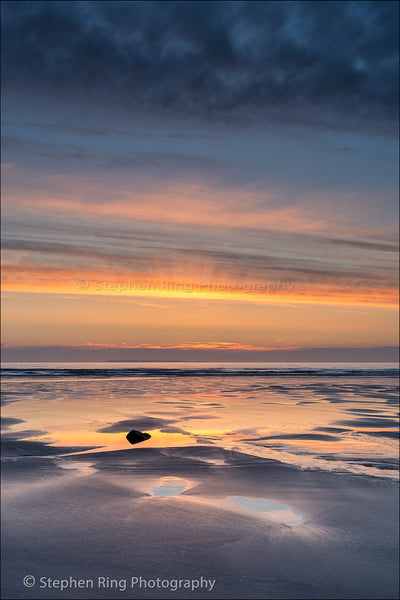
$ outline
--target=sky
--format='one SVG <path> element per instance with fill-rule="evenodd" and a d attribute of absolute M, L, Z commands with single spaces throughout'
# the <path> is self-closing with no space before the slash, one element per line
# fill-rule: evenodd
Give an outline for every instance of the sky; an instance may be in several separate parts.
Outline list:
<path fill-rule="evenodd" d="M 398 2 L 258 2 L 2 1 L 2 274 L 3 356 L 5 360 L 395 360 L 397 340 L 398 172 Z"/>

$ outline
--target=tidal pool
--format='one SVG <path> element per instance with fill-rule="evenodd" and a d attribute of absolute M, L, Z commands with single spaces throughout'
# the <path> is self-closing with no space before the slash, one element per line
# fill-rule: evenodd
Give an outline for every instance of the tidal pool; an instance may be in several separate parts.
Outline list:
<path fill-rule="evenodd" d="M 289 506 L 275 502 L 265 498 L 235 497 L 229 497 L 229 502 L 234 503 L 239 508 L 245 511 L 253 514 L 259 517 L 280 522 L 289 525 L 294 525 L 302 523 L 305 521 L 304 517 L 294 512 Z"/>
<path fill-rule="evenodd" d="M 188 485 L 186 481 L 182 479 L 178 478 L 166 477 L 161 481 L 159 486 L 153 487 L 152 492 L 154 496 L 163 497 L 170 497 L 179 495 L 183 490 L 187 489 Z"/>

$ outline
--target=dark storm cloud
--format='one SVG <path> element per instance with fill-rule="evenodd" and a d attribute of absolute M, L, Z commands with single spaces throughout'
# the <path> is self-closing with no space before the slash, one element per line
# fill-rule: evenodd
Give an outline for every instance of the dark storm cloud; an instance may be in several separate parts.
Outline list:
<path fill-rule="evenodd" d="M 383 131 L 392 129 L 397 107 L 397 20 L 398 4 L 393 2 L 265 2 L 14 2 L 3 2 L 3 61 L 5 90 L 25 95 L 38 94 L 48 102 L 58 98 L 129 110 L 132 116 L 147 110 L 148 114 L 180 115 L 240 122 L 248 119 L 321 124 L 328 126 L 372 127 Z"/>

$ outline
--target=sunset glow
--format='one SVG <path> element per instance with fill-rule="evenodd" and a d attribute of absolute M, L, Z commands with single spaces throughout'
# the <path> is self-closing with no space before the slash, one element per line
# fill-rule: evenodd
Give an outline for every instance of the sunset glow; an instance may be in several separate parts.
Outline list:
<path fill-rule="evenodd" d="M 2 219 L 2 357 L 1 490 L 3 563 L 1 590 L 3 599 L 161 599 L 389 599 L 398 597 L 398 222 L 398 7 L 398 1 L 172 0 L 1 0 Z"/>
<path fill-rule="evenodd" d="M 250 349 L 267 353 L 269 348 L 377 348 L 376 358 L 386 359 L 378 347 L 396 347 L 398 290 L 397 271 L 397 147 L 390 110 L 384 119 L 375 105 L 366 105 L 365 92 L 357 88 L 358 72 L 346 78 L 356 87 L 347 93 L 371 116 L 355 121 L 355 110 L 347 113 L 326 88 L 323 103 L 312 82 L 310 99 L 294 98 L 290 108 L 284 96 L 285 119 L 267 97 L 252 102 L 245 87 L 237 94 L 228 86 L 220 98 L 216 91 L 223 82 L 236 80 L 239 91 L 244 84 L 235 69 L 215 65 L 219 83 L 210 90 L 200 89 L 204 105 L 201 111 L 187 80 L 181 83 L 186 106 L 165 108 L 156 77 L 142 83 L 153 103 L 144 100 L 138 87 L 130 91 L 129 101 L 120 106 L 119 80 L 107 70 L 108 84 L 103 85 L 103 74 L 83 57 L 76 69 L 89 69 L 70 85 L 76 91 L 69 98 L 60 82 L 74 76 L 69 69 L 54 80 L 50 62 L 43 70 L 43 88 L 38 91 L 28 69 L 21 80 L 5 65 L 5 79 L 2 176 L 4 345 L 17 356 L 34 359 L 34 346 L 65 346 L 87 348 L 87 361 L 93 358 L 90 344 L 102 344 L 110 349 L 126 344 L 134 348 L 170 349 L 169 359 L 177 358 L 174 349 L 217 349 L 214 344 L 222 340 L 221 352 Z M 53 39 L 51 52 L 42 56 L 45 66 L 48 54 L 63 62 L 66 45 Z M 246 64 L 246 46 L 239 35 L 235 42 L 238 64 Z M 177 78 L 185 77 L 177 55 L 169 66 Z M 99 77 L 96 97 L 81 83 Z M 8 44 L 19 38 L 8 24 Z M 215 90 L 218 109 L 208 104 Z M 160 54 L 172 52 L 175 42 Z M 28 55 L 17 64 L 29 64 Z M 261 44 L 251 24 L 248 28 Z M 265 89 L 275 89 L 272 80 Z"/>

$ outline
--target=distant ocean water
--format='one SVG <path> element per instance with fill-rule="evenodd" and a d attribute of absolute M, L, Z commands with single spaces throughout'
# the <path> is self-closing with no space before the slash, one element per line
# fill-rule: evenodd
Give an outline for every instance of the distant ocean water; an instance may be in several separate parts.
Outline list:
<path fill-rule="evenodd" d="M 399 372 L 399 366 L 395 363 L 242 363 L 168 362 L 137 362 L 103 363 L 4 363 L 1 372 L 3 378 L 24 377 L 56 378 L 63 377 L 115 378 L 154 377 L 219 377 L 223 376 L 236 377 L 266 377 L 299 376 L 316 377 L 333 376 L 344 377 L 348 376 L 373 377 L 396 377 Z"/>

